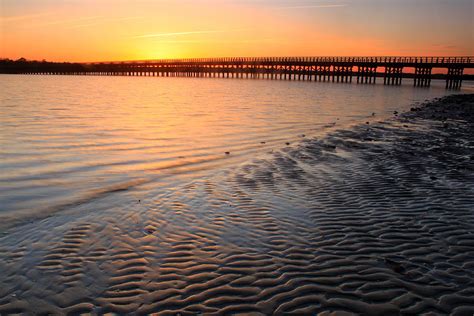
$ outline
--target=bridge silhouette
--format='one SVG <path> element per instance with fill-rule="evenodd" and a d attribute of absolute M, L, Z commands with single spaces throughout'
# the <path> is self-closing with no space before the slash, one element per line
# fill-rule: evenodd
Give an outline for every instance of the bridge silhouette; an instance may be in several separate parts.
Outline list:
<path fill-rule="evenodd" d="M 461 89 L 462 81 L 469 77 L 463 73 L 465 69 L 474 68 L 474 56 L 462 57 L 300 57 L 250 58 L 212 58 L 170 59 L 139 61 L 85 63 L 61 63 L 33 62 L 23 67 L 1 66 L 0 72 L 8 73 L 52 75 L 93 75 L 126 76 L 197 77 L 272 79 L 291 80 L 324 81 L 347 83 L 355 81 L 360 84 L 376 84 L 376 78 L 383 78 L 384 85 L 402 85 L 402 79 L 413 79 L 413 85 L 417 87 L 430 87 L 432 79 L 445 79 L 447 89 Z M 433 74 L 433 69 L 444 69 L 444 74 Z"/>

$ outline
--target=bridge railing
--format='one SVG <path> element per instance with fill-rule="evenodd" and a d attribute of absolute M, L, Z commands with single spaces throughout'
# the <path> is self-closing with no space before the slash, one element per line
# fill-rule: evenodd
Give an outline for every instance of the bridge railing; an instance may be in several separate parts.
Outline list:
<path fill-rule="evenodd" d="M 302 63 L 300 62 L 309 63 L 370 63 L 381 64 L 392 63 L 415 64 L 470 64 L 474 63 L 474 56 L 468 56 L 446 57 L 441 56 L 419 57 L 387 56 L 367 57 L 321 57 L 238 57 L 208 58 L 167 59 L 134 61 L 114 62 L 88 63 L 93 65 L 102 64 L 162 64 L 178 64 L 193 63 L 197 64 L 216 63 Z"/>

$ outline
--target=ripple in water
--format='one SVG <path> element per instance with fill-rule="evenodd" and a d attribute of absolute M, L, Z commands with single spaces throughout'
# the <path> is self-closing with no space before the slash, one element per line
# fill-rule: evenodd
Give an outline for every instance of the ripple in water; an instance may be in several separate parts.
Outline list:
<path fill-rule="evenodd" d="M 181 181 L 188 181 L 247 160 L 301 139 L 301 135 L 319 136 L 334 128 L 340 128 L 364 120 L 373 119 L 370 114 L 374 111 L 379 119 L 414 102 L 445 94 L 442 84 L 428 89 L 414 89 L 410 86 L 393 87 L 257 80 L 233 80 L 211 79 L 54 76 L 21 76 L 1 75 L 0 80 L 0 127 L 0 214 L 1 226 L 10 225 L 18 221 L 40 218 L 79 204 L 142 185 L 148 185 L 141 194 L 151 196 L 160 192 L 152 191 L 152 187 L 172 186 Z M 129 196 L 116 194 L 117 201 L 126 202 Z"/>

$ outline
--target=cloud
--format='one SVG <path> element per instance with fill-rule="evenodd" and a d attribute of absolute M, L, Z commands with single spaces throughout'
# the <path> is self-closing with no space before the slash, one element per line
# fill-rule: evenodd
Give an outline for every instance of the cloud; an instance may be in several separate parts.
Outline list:
<path fill-rule="evenodd" d="M 433 44 L 432 46 L 436 48 L 447 49 L 453 49 L 460 48 L 456 45 L 442 44 Z"/>
<path fill-rule="evenodd" d="M 72 29 L 73 28 L 79 28 L 84 27 L 95 26 L 100 24 L 100 22 L 92 22 L 94 23 L 89 23 L 74 25 L 69 26 L 68 28 Z"/>
<path fill-rule="evenodd" d="M 148 34 L 133 36 L 130 38 L 148 38 L 165 37 L 169 37 L 186 35 L 199 34 L 222 33 L 226 32 L 227 31 L 217 30 L 209 30 L 205 31 L 196 31 L 178 32 L 160 33 Z"/>
<path fill-rule="evenodd" d="M 86 21 L 86 23 L 77 24 L 68 26 L 70 28 L 77 28 L 93 26 L 108 22 L 124 22 L 143 19 L 139 16 L 132 16 L 130 17 L 123 17 L 107 18 L 99 19 L 99 17 L 86 18 L 81 20 L 77 19 L 72 21 L 78 22 L 79 21 Z"/>
<path fill-rule="evenodd" d="M 129 16 L 127 17 L 120 17 L 112 19 L 113 20 L 117 21 L 134 20 L 139 20 L 145 18 L 141 16 Z"/>
<path fill-rule="evenodd" d="M 303 9 L 322 8 L 330 8 L 345 7 L 348 5 L 346 4 L 329 4 L 325 5 L 312 5 L 294 6 L 289 6 L 275 8 L 278 10 L 283 9 Z"/>
<path fill-rule="evenodd" d="M 41 26 L 52 25 L 63 24 L 67 24 L 76 22 L 80 22 L 93 20 L 97 20 L 103 18 L 103 16 L 88 16 L 90 17 L 75 18 L 77 19 L 60 20 L 52 21 L 45 23 L 41 24 Z"/>
<path fill-rule="evenodd" d="M 103 16 L 87 16 L 81 17 L 67 19 L 51 20 L 37 23 L 33 25 L 29 24 L 23 27 L 30 28 L 35 28 L 52 26 L 56 25 L 60 25 L 65 28 L 78 28 L 85 27 L 94 26 L 108 22 L 129 22 L 138 21 L 144 17 L 138 16 L 107 17 Z M 25 20 L 31 18 L 37 18 L 49 15 L 54 15 L 51 13 L 46 13 L 44 14 L 12 17 L 7 19 L 7 21 L 20 21 Z M 4 20 L 2 17 L 2 21 Z"/>
<path fill-rule="evenodd" d="M 32 14 L 27 15 L 7 16 L 2 16 L 0 17 L 0 21 L 5 22 L 15 22 L 19 21 L 30 20 L 40 18 L 51 15 L 53 13 L 48 13 L 50 12 L 46 13 Z"/>
<path fill-rule="evenodd" d="M 236 43 L 250 43 L 271 42 L 280 42 L 284 40 L 277 38 L 264 38 L 262 39 L 240 40 L 162 40 L 158 41 L 158 43 L 167 44 L 171 44 L 192 43 L 209 43 L 213 44 Z"/>

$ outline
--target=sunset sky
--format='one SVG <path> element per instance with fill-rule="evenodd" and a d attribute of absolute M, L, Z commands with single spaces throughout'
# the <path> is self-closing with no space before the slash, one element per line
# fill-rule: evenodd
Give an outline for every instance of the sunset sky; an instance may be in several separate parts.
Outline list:
<path fill-rule="evenodd" d="M 194 57 L 251 56 L 392 55 L 474 55 L 474 0 L 135 0 L 0 0 L 0 57 L 16 59 L 21 57 L 57 61 L 104 61 Z"/>

